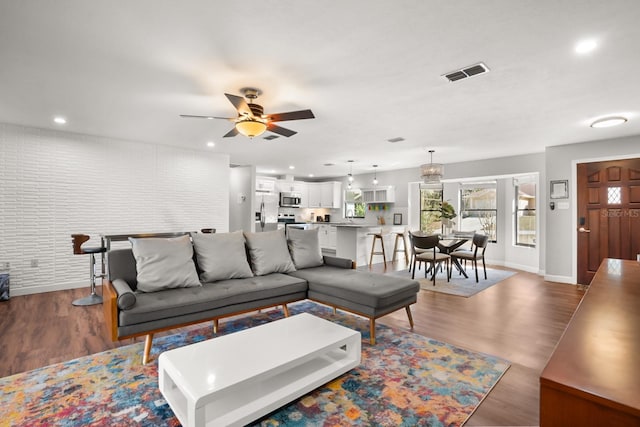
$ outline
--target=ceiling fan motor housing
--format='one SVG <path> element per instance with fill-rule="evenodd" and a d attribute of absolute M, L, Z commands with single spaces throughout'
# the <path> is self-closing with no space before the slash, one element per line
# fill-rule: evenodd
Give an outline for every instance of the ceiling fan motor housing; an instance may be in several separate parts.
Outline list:
<path fill-rule="evenodd" d="M 262 106 L 257 104 L 252 103 L 248 103 L 248 105 L 254 116 L 260 118 L 263 116 L 264 112 L 264 110 Z"/>

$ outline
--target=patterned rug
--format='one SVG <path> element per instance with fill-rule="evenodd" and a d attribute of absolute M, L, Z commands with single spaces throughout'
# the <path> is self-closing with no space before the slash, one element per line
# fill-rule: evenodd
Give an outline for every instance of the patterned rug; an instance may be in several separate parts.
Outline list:
<path fill-rule="evenodd" d="M 475 282 L 475 272 L 471 268 L 467 272 L 469 278 L 466 278 L 454 270 L 450 281 L 447 281 L 445 273 L 439 272 L 436 276 L 436 283 L 434 287 L 430 272 L 427 279 L 424 278 L 424 269 L 416 269 L 415 278 L 419 281 L 421 289 L 429 291 L 437 292 L 466 297 L 472 296 L 499 283 L 515 274 L 516 273 L 512 271 L 493 269 L 487 268 L 487 279 L 484 279 L 484 273 L 480 267 L 479 276 L 479 283 Z M 407 270 L 402 270 L 389 274 L 411 278 L 411 271 Z"/>
<path fill-rule="evenodd" d="M 381 325 L 377 326 L 377 345 L 368 345 L 368 320 L 340 312 L 334 315 L 332 309 L 306 301 L 289 306 L 292 313 L 308 312 L 360 331 L 363 339 L 361 366 L 256 422 L 255 426 L 458 426 L 463 424 L 510 366 L 507 361 L 488 355 L 469 351 L 406 331 Z M 179 346 L 212 338 L 212 332 L 210 326 L 155 339 L 152 354 L 154 362 L 141 366 L 142 342 L 0 379 L 0 424 L 15 426 L 179 426 L 178 421 L 159 391 L 157 383 L 157 357 L 159 353 Z M 280 309 L 219 323 L 224 334 L 282 318 Z"/>

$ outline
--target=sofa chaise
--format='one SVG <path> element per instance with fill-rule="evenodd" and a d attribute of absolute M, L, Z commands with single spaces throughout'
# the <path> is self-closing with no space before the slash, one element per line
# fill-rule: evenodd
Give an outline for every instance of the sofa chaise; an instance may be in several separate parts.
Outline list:
<path fill-rule="evenodd" d="M 348 259 L 322 256 L 318 240 L 318 230 L 301 230 L 291 229 L 287 240 L 282 230 L 260 233 L 245 233 L 241 232 L 210 234 L 195 233 L 173 238 L 131 238 L 131 248 L 108 250 L 107 255 L 107 276 L 103 283 L 103 306 L 107 328 L 112 341 L 142 336 L 146 337 L 142 363 L 148 364 L 154 333 L 207 321 L 213 321 L 214 332 L 218 332 L 218 320 L 225 317 L 282 305 L 285 316 L 289 316 L 287 304 L 308 299 L 366 317 L 370 322 L 370 343 L 375 345 L 375 319 L 401 308 L 405 308 L 411 328 L 413 327 L 410 305 L 416 302 L 419 285 L 415 280 L 355 270 L 355 263 Z"/>

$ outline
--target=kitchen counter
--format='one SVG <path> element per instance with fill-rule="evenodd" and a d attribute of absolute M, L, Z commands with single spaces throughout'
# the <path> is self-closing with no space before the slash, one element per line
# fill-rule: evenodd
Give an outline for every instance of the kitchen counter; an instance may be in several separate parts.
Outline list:
<path fill-rule="evenodd" d="M 383 229 L 383 238 L 386 256 L 387 261 L 391 261 L 393 256 L 393 250 L 396 236 L 395 232 L 401 232 L 405 230 L 406 226 L 400 225 L 399 226 L 360 224 L 351 224 L 340 223 L 335 224 L 337 232 L 336 239 L 336 256 L 355 260 L 357 265 L 368 265 L 372 242 L 373 237 L 368 233 L 378 233 Z M 375 255 L 373 260 L 374 264 L 383 262 L 382 256 Z M 378 242 L 376 250 L 380 250 L 380 246 Z"/>

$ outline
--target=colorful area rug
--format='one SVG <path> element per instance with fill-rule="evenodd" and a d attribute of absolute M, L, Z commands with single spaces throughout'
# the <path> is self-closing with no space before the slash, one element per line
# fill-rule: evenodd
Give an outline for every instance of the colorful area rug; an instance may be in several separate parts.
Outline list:
<path fill-rule="evenodd" d="M 470 297 L 499 283 L 515 274 L 515 272 L 505 270 L 491 269 L 487 268 L 487 278 L 485 281 L 483 271 L 479 270 L 479 283 L 475 282 L 475 271 L 469 269 L 466 274 L 470 277 L 466 278 L 454 270 L 451 280 L 447 283 L 446 276 L 443 272 L 439 272 L 436 276 L 436 283 L 434 287 L 430 272 L 427 279 L 424 278 L 424 269 L 416 270 L 415 277 L 420 283 L 421 289 L 429 291 L 444 293 L 457 296 Z M 391 274 L 410 278 L 412 273 L 408 270 L 402 270 Z"/>
<path fill-rule="evenodd" d="M 347 425 L 386 426 L 458 426 L 464 423 L 509 367 L 507 361 L 488 355 L 469 351 L 409 332 L 381 325 L 377 327 L 377 345 L 368 345 L 368 320 L 344 313 L 333 314 L 332 309 L 306 301 L 290 306 L 292 314 L 308 312 L 360 331 L 364 340 L 361 366 L 256 422 L 255 426 L 343 426 Z M 157 357 L 159 353 L 179 346 L 212 338 L 211 326 L 196 328 L 189 332 L 158 338 L 154 341 L 153 362 L 145 366 L 141 365 L 142 342 L 0 379 L 0 424 L 15 426 L 179 426 L 178 421 L 159 391 L 157 383 Z M 220 323 L 225 334 L 282 318 L 280 309 L 262 313 Z"/>

